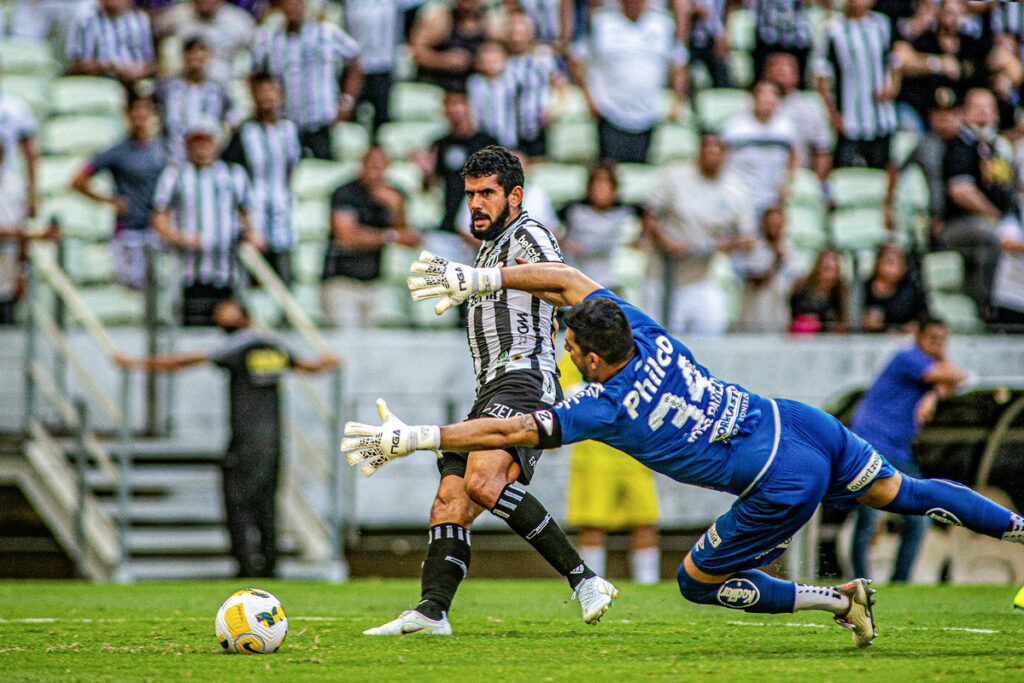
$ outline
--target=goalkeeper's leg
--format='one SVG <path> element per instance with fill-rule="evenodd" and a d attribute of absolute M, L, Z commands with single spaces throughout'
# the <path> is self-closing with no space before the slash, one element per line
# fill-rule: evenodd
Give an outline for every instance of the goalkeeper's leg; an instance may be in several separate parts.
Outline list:
<path fill-rule="evenodd" d="M 927 516 L 940 523 L 955 526 L 963 526 L 971 530 L 997 539 L 1024 544 L 1024 518 L 992 501 L 962 484 L 942 479 L 919 479 L 898 473 L 894 476 L 876 481 L 865 495 L 857 499 L 863 504 L 903 515 L 920 515 Z"/>

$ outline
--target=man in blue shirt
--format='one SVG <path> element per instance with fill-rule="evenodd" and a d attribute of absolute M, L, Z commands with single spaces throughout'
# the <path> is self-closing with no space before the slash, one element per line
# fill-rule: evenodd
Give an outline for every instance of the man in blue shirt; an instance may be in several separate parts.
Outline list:
<path fill-rule="evenodd" d="M 950 396 L 967 375 L 947 359 L 948 327 L 942 322 L 931 318 L 921 322 L 914 344 L 895 355 L 862 398 L 851 420 L 851 430 L 878 448 L 892 465 L 904 474 L 917 478 L 922 476 L 910 448 L 922 425 L 933 416 L 938 399 Z M 901 540 L 891 581 L 904 582 L 908 580 L 922 540 L 930 525 L 929 518 L 920 516 L 904 516 Z M 870 543 L 882 515 L 874 508 L 859 505 L 852 545 L 853 572 L 859 576 L 868 576 Z"/>
<path fill-rule="evenodd" d="M 525 290 L 558 306 L 574 306 L 566 316 L 566 348 L 589 386 L 585 391 L 548 409 L 506 419 L 484 418 L 447 426 L 403 424 L 378 401 L 384 424 L 380 427 L 348 422 L 342 448 L 366 473 L 416 450 L 467 450 L 525 445 L 551 448 L 589 438 L 617 447 L 653 469 L 679 481 L 738 494 L 739 500 L 704 533 L 687 555 L 677 575 L 682 595 L 692 601 L 763 613 L 783 613 L 811 609 L 830 611 L 840 625 L 852 631 L 856 646 L 869 646 L 876 634 L 868 579 L 856 579 L 839 587 L 803 585 L 775 578 L 757 569 L 774 561 L 822 502 L 841 507 L 857 502 L 901 514 L 924 514 L 1011 542 L 1024 543 L 1024 519 L 957 483 L 903 476 L 867 443 L 824 412 L 796 401 L 766 399 L 718 378 L 696 362 L 691 352 L 653 319 L 569 266 L 549 263 L 496 268 L 470 268 L 424 252 L 409 282 L 414 298 L 447 297 L 453 305 L 475 295 L 510 289 Z"/>

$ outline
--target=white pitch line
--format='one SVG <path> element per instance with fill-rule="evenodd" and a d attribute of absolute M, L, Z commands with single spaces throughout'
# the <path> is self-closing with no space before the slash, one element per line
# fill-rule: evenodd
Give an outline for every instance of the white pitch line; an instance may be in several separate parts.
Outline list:
<path fill-rule="evenodd" d="M 989 635 L 1002 633 L 999 630 L 991 629 L 960 627 L 941 627 L 937 628 L 927 627 L 884 626 L 883 630 L 945 631 L 951 631 L 973 633 Z M 774 623 L 739 621 L 728 621 L 728 625 L 759 627 L 780 627 L 803 628 L 816 628 L 825 629 L 830 627 L 822 624 L 795 622 L 784 622 Z"/>
<path fill-rule="evenodd" d="M 191 622 L 206 621 L 207 619 L 199 617 L 148 617 L 135 619 L 123 618 L 60 618 L 36 617 L 34 618 L 0 618 L 0 624 L 37 624 L 60 623 L 117 623 L 140 622 L 176 622 L 187 621 Z M 295 616 L 289 617 L 289 621 L 309 621 L 322 622 L 355 621 L 356 618 L 348 619 L 341 617 L 313 616 Z"/>

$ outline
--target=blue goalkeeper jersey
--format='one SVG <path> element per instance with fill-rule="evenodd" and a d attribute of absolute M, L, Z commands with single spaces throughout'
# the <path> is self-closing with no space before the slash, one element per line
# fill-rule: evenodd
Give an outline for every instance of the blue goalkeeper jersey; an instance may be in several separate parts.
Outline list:
<path fill-rule="evenodd" d="M 603 384 L 592 383 L 582 392 L 546 410 L 534 412 L 540 434 L 542 448 L 593 439 L 622 450 L 646 466 L 677 481 L 740 495 L 750 490 L 770 466 L 778 449 L 779 427 L 778 409 L 774 402 L 734 384 L 721 381 L 697 363 L 691 351 L 645 313 L 604 288 L 591 294 L 588 298 L 605 297 L 620 305 L 632 328 L 637 354 L 632 362 Z"/>

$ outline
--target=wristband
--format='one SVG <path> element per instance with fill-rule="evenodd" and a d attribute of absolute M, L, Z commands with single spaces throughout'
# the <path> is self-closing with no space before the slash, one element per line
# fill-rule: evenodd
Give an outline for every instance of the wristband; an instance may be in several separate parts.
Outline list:
<path fill-rule="evenodd" d="M 434 425 L 418 425 L 411 428 L 412 430 L 409 436 L 409 447 L 410 451 L 421 450 L 436 450 L 440 448 L 440 426 Z"/>
<path fill-rule="evenodd" d="M 501 290 L 502 286 L 502 280 L 501 269 L 497 267 L 489 268 L 478 268 L 477 273 L 479 278 L 477 292 L 481 294 L 490 294 Z"/>
<path fill-rule="evenodd" d="M 393 229 L 388 229 L 383 232 L 384 241 L 388 244 L 392 244 L 398 241 L 399 234 L 397 230 Z"/>

